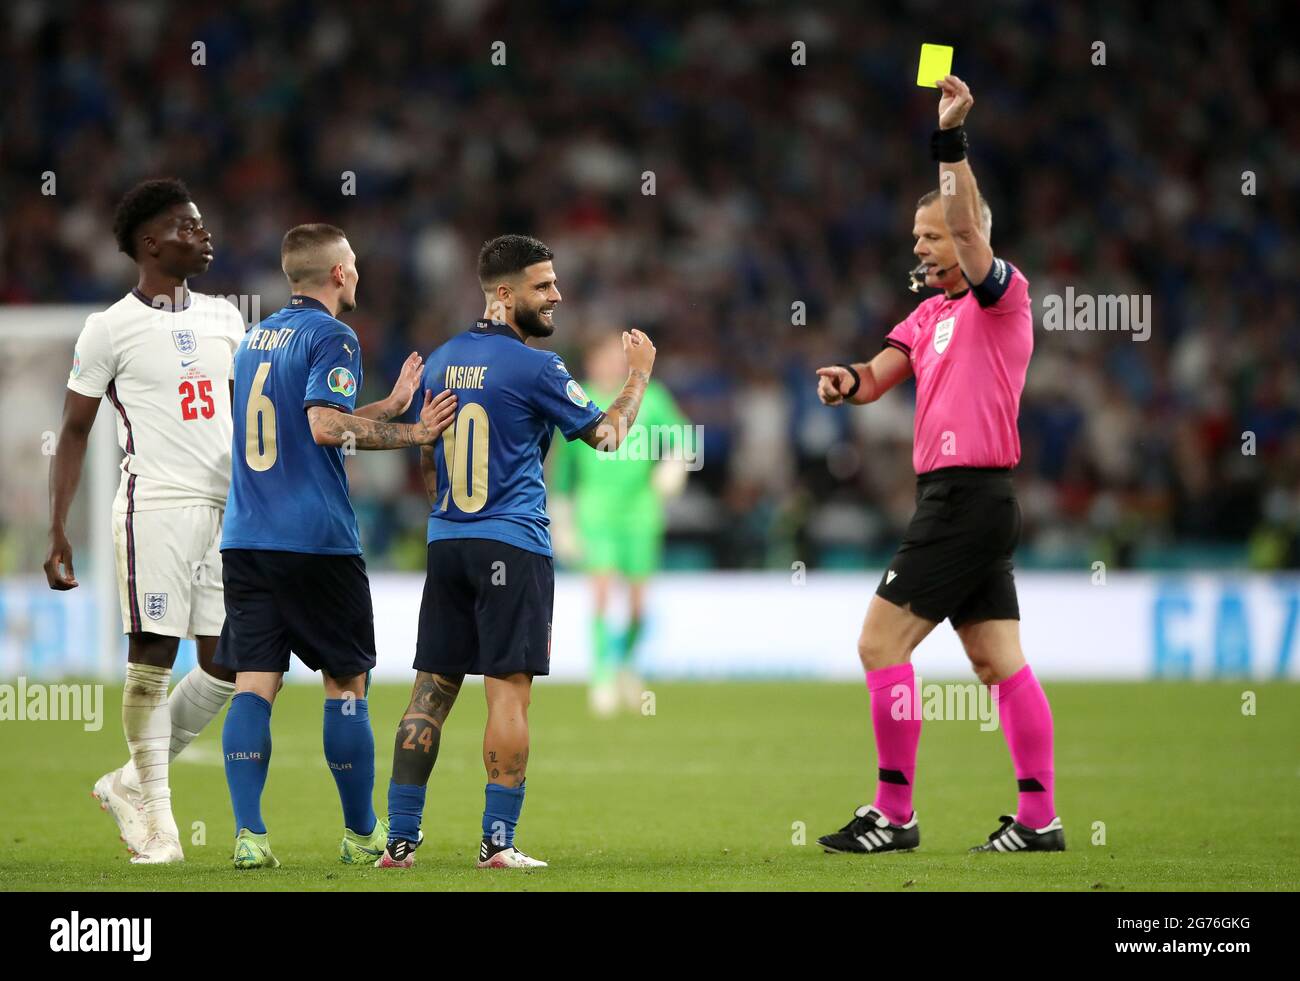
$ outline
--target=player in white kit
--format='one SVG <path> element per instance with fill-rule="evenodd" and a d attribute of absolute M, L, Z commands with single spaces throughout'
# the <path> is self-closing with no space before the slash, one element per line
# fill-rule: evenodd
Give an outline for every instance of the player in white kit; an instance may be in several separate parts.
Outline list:
<path fill-rule="evenodd" d="M 102 398 L 110 400 L 125 460 L 112 514 L 122 615 L 129 648 L 123 703 L 123 725 L 131 760 L 95 782 L 93 794 L 115 819 L 135 863 L 164 863 L 184 860 L 171 808 L 167 766 L 225 705 L 233 690 L 233 675 L 212 663 L 224 616 L 220 546 L 222 517 L 229 483 L 232 430 L 231 389 L 233 354 L 246 332 L 244 318 L 230 301 L 188 291 L 186 278 L 206 272 L 213 258 L 211 237 L 184 184 L 174 180 L 150 180 L 133 188 L 118 205 L 113 227 L 119 248 L 135 261 L 140 271 L 138 286 L 102 313 L 92 314 L 79 337 L 68 382 L 60 437 L 50 470 L 51 546 L 45 569 L 50 588 L 64 590 L 77 587 L 65 521 L 80 478 L 88 437 Z M 199 664 L 168 693 L 171 670 L 181 637 L 196 638 Z"/>

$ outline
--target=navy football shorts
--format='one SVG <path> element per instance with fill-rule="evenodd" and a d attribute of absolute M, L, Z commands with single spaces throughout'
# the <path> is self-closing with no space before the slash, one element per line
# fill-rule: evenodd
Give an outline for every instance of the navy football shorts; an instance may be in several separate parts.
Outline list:
<path fill-rule="evenodd" d="M 446 675 L 474 674 L 500 677 L 516 673 L 549 675 L 551 622 L 554 594 L 554 575 L 552 558 L 491 539 L 436 540 L 428 544 L 427 575 L 420 609 L 415 670 Z"/>
<path fill-rule="evenodd" d="M 340 680 L 369 672 L 376 664 L 373 613 L 364 560 L 358 555 L 328 555 L 229 548 L 222 553 L 226 618 L 218 643 L 216 663 L 233 671 L 285 672 L 289 669 L 291 651 L 308 667 Z"/>

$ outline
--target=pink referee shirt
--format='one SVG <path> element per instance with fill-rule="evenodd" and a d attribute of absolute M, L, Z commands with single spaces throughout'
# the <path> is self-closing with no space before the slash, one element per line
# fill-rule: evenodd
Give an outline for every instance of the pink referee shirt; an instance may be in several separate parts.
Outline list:
<path fill-rule="evenodd" d="M 1015 467 L 1021 455 L 1017 423 L 1019 404 L 1033 345 L 1031 304 L 1026 277 L 1008 262 L 995 258 L 986 281 L 953 299 L 941 294 L 925 300 L 887 335 L 884 343 L 908 355 L 917 385 L 913 462 L 917 475 L 947 466 Z"/>

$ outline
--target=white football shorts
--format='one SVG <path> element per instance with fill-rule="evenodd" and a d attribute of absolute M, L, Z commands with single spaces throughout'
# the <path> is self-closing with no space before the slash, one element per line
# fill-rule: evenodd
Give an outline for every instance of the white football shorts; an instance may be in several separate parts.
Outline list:
<path fill-rule="evenodd" d="M 119 591 L 125 633 L 143 632 L 176 637 L 219 636 L 225 617 L 220 546 L 223 509 L 212 506 L 191 506 L 114 513 L 114 534 Z"/>

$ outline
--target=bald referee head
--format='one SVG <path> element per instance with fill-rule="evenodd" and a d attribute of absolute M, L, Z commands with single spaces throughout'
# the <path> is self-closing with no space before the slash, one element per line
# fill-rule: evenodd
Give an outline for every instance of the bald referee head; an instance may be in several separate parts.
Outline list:
<path fill-rule="evenodd" d="M 930 147 L 939 170 L 938 188 L 920 198 L 913 220 L 914 254 L 920 263 L 912 272 L 912 289 L 936 289 L 886 335 L 881 352 L 868 362 L 820 367 L 817 393 L 824 405 L 869 404 L 909 376 L 916 381 L 913 462 L 917 477 L 916 509 L 869 605 L 857 646 L 866 675 L 880 767 L 874 803 L 859 807 L 845 828 L 819 839 L 825 850 L 862 853 L 915 849 L 921 842 L 912 797 L 921 720 L 907 708 L 918 704 L 911 653 L 942 619 L 950 620 L 980 681 L 998 689 L 997 704 L 1017 775 L 1018 807 L 975 851 L 1064 850 L 1064 836 L 1054 803 L 1053 734 L 1049 705 L 1020 648 L 1018 599 L 1011 565 L 1022 522 L 1011 475 L 1020 458 L 1018 407 L 1033 346 L 1031 310 L 1027 279 L 1013 264 L 994 255 L 990 243 L 993 213 L 979 192 L 969 161 L 964 121 L 974 102 L 967 84 L 952 74 L 940 80 L 939 126 Z"/>
<path fill-rule="evenodd" d="M 919 261 L 912 274 L 914 292 L 921 286 L 942 290 L 949 295 L 961 292 L 968 286 L 957 255 L 956 239 L 949 229 L 944 215 L 941 191 L 937 187 L 923 195 L 917 202 L 912 233 L 915 242 L 913 252 Z M 991 208 L 981 195 L 978 200 L 978 227 L 986 243 L 991 241 L 992 215 Z"/>

